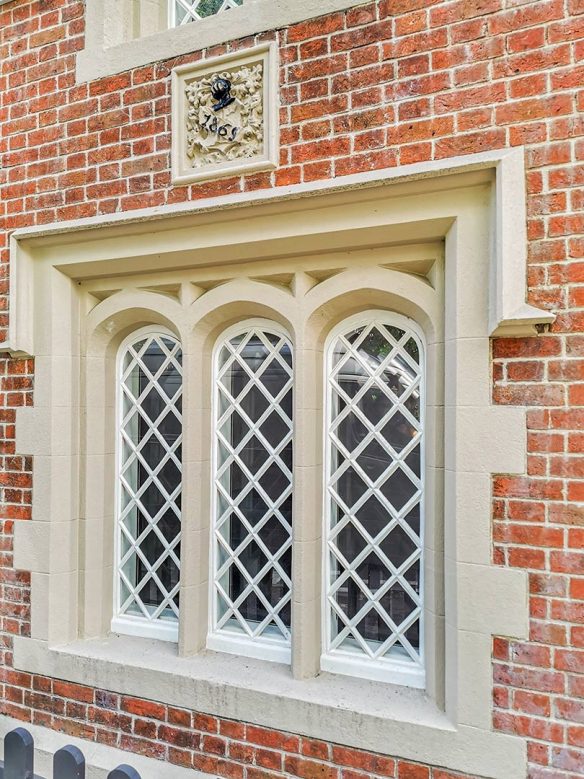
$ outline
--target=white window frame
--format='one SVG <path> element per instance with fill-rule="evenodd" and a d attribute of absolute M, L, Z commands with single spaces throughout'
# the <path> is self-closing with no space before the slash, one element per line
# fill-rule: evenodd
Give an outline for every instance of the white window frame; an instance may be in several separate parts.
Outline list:
<path fill-rule="evenodd" d="M 272 332 L 286 339 L 291 348 L 292 358 L 292 392 L 294 388 L 295 355 L 293 341 L 289 333 L 276 322 L 268 319 L 252 318 L 241 321 L 221 333 L 215 344 L 212 357 L 213 373 L 213 389 L 211 415 L 213 431 L 212 442 L 211 493 L 212 497 L 210 557 L 209 618 L 209 631 L 206 644 L 209 649 L 276 662 L 289 664 L 291 660 L 291 638 L 287 641 L 281 638 L 271 638 L 267 636 L 252 638 L 244 635 L 240 636 L 217 628 L 218 618 L 216 588 L 217 558 L 216 526 L 218 517 L 216 494 L 216 476 L 218 463 L 217 408 L 218 393 L 217 388 L 220 352 L 226 341 L 238 335 L 253 329 L 259 329 Z M 293 453 L 295 448 L 294 418 L 292 421 L 292 437 Z M 292 500 L 294 495 L 294 481 L 292 477 L 291 486 Z M 291 593 L 295 586 L 292 576 Z"/>
<path fill-rule="evenodd" d="M 149 620 L 143 617 L 120 612 L 120 535 L 122 531 L 120 527 L 121 475 L 123 464 L 123 448 L 121 444 L 121 427 L 124 417 L 123 406 L 124 398 L 121 386 L 123 375 L 123 361 L 129 347 L 141 338 L 153 335 L 170 338 L 180 346 L 180 341 L 169 329 L 157 326 L 146 326 L 132 332 L 123 340 L 118 349 L 116 364 L 116 413 L 115 417 L 116 435 L 115 461 L 116 467 L 114 492 L 115 498 L 115 517 L 113 605 L 113 615 L 111 623 L 111 629 L 113 633 L 138 636 L 172 642 L 178 642 L 180 613 L 176 620 Z M 181 379 L 184 389 L 184 376 L 181 370 Z"/>
<path fill-rule="evenodd" d="M 325 456 L 323 499 L 323 583 L 322 610 L 323 650 L 321 658 L 321 669 L 326 671 L 418 688 L 424 688 L 426 682 L 425 667 L 425 621 L 424 617 L 425 557 L 425 500 L 426 496 L 425 459 L 425 414 L 427 370 L 426 345 L 423 331 L 415 321 L 398 313 L 385 310 L 369 310 L 345 319 L 332 330 L 325 343 L 324 356 L 324 375 L 323 379 L 325 419 L 323 449 Z M 373 660 L 363 656 L 353 656 L 341 650 L 331 650 L 332 625 L 329 598 L 331 567 L 331 556 L 329 545 L 331 500 L 328 491 L 328 483 L 331 464 L 331 443 L 329 432 L 332 421 L 332 394 L 330 386 L 334 345 L 339 336 L 353 329 L 370 324 L 377 320 L 382 320 L 411 332 L 415 337 L 420 351 L 420 385 L 422 402 L 420 406 L 420 480 L 422 484 L 420 500 L 420 555 L 419 559 L 420 575 L 420 622 L 419 663 L 387 657 Z"/>

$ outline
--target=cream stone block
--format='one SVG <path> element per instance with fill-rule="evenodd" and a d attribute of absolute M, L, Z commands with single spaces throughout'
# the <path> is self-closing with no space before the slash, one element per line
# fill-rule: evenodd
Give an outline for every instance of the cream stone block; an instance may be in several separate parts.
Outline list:
<path fill-rule="evenodd" d="M 424 614 L 424 655 L 426 675 L 426 693 L 435 704 L 439 710 L 443 710 L 445 703 L 444 699 L 445 691 L 445 621 L 443 616 L 439 616 L 427 609 Z"/>
<path fill-rule="evenodd" d="M 215 496 L 211 486 L 211 461 L 182 461 L 182 485 L 181 515 L 182 525 L 185 531 L 194 533 L 208 531 L 211 525 L 211 519 Z"/>
<path fill-rule="evenodd" d="M 424 551 L 424 578 L 425 582 L 424 591 L 424 608 L 438 616 L 444 616 L 444 571 L 443 554 L 435 552 L 426 548 Z"/>
<path fill-rule="evenodd" d="M 293 507 L 294 514 L 293 537 L 296 542 L 309 542 L 322 537 L 324 523 L 323 516 L 323 470 L 320 465 L 306 467 L 294 466 L 294 484 Z"/>
<path fill-rule="evenodd" d="M 430 550 L 441 552 L 444 548 L 444 529 L 445 523 L 452 521 L 449 514 L 444 509 L 444 470 L 427 467 L 426 471 L 424 517 L 424 547 Z"/>
<path fill-rule="evenodd" d="M 445 319 L 445 339 L 488 337 L 488 306 L 489 282 L 488 276 L 490 243 L 489 238 L 489 206 L 490 188 L 486 186 L 475 190 L 467 203 L 459 205 L 457 219 L 446 235 L 446 259 L 445 300 L 447 315 Z"/>
<path fill-rule="evenodd" d="M 448 389 L 447 404 L 451 405 L 477 407 L 489 405 L 491 397 L 490 374 L 490 344 L 488 338 L 461 338 L 447 341 L 445 345 L 445 375 L 448 381 Z"/>
<path fill-rule="evenodd" d="M 181 588 L 180 605 L 181 618 L 179 622 L 179 631 L 178 652 L 180 656 L 185 657 L 200 652 L 205 649 L 209 622 L 209 582 Z"/>
<path fill-rule="evenodd" d="M 83 365 L 85 389 L 85 396 L 83 405 L 88 408 L 105 406 L 111 409 L 114 407 L 115 389 L 115 364 L 113 360 L 107 360 L 101 355 L 99 356 L 86 356 L 83 361 Z"/>
<path fill-rule="evenodd" d="M 447 580 L 456 577 L 457 604 L 456 613 L 459 630 L 521 638 L 528 638 L 528 578 L 525 572 L 517 570 L 465 563 L 458 564 L 447 558 L 445 562 Z M 446 611 L 447 622 L 452 621 L 452 614 Z"/>
<path fill-rule="evenodd" d="M 50 527 L 50 555 L 51 573 L 57 573 L 71 571 L 77 571 L 79 567 L 78 551 L 79 547 L 78 534 L 78 529 L 79 523 L 76 521 L 63 521 L 61 522 L 51 522 Z M 41 523 L 45 525 L 48 523 Z"/>
<path fill-rule="evenodd" d="M 454 408 L 448 405 L 445 410 L 445 424 L 446 430 L 455 432 L 452 436 L 448 435 L 446 441 L 446 469 L 470 472 L 505 473 L 523 473 L 526 465 L 526 435 L 525 411 L 514 407 L 470 407 Z"/>
<path fill-rule="evenodd" d="M 41 573 L 48 573 L 50 569 L 50 551 L 49 540 L 52 525 L 46 522 L 27 521 L 14 523 L 14 565 L 16 569 L 25 570 Z"/>
<path fill-rule="evenodd" d="M 84 518 L 91 520 L 98 519 L 112 514 L 115 510 L 115 476 L 116 472 L 115 465 L 115 458 L 113 453 L 106 454 L 94 454 L 86 455 L 83 459 L 85 475 L 83 482 L 83 496 L 82 511 Z"/>
<path fill-rule="evenodd" d="M 42 356 L 70 356 L 79 354 L 79 347 L 72 335 L 78 331 L 78 312 L 76 308 L 76 291 L 71 280 L 50 264 L 44 264 L 34 276 L 34 306 L 40 315 L 34 319 L 34 345 L 35 357 Z M 51 313 L 49 310 L 53 299 L 59 300 L 59 304 Z"/>
<path fill-rule="evenodd" d="M 321 643 L 320 639 L 322 570 L 322 547 L 318 540 L 303 542 L 295 542 L 293 547 L 292 570 L 292 628 L 294 639 L 292 643 L 292 671 L 295 678 L 310 678 L 318 673 Z"/>
<path fill-rule="evenodd" d="M 116 438 L 116 431 L 115 427 L 116 413 L 115 407 L 106 407 L 97 405 L 83 408 L 81 412 L 84 435 L 81 450 L 85 455 L 111 455 L 115 454 Z M 99 414 L 94 413 L 95 408 L 99 409 Z"/>
<path fill-rule="evenodd" d="M 310 679 L 316 677 L 320 670 L 321 624 L 321 601 L 319 599 L 301 603 L 293 602 L 292 609 L 292 628 L 294 639 L 292 646 L 291 673 L 294 679 Z"/>
<path fill-rule="evenodd" d="M 48 638 L 50 611 L 49 606 L 49 575 L 42 573 L 37 573 L 33 572 L 31 576 L 31 637 L 34 639 L 47 640 Z"/>
<path fill-rule="evenodd" d="M 318 467 L 323 469 L 323 411 L 297 407 L 294 419 L 294 462 L 299 468 L 310 467 Z"/>
<path fill-rule="evenodd" d="M 492 675 L 492 665 L 490 659 L 492 644 L 492 637 L 483 633 L 461 631 L 459 639 L 459 651 L 458 655 L 459 673 L 465 688 L 464 693 L 459 696 L 458 709 L 458 721 L 463 725 L 489 730 L 492 720 L 491 704 L 493 680 Z"/>
<path fill-rule="evenodd" d="M 292 593 L 293 601 L 301 604 L 315 599 L 320 596 L 322 581 L 322 548 L 320 542 L 316 540 L 303 542 L 295 541 L 293 547 L 293 584 Z"/>
<path fill-rule="evenodd" d="M 16 421 L 16 451 L 21 454 L 30 455 L 67 455 L 78 454 L 78 444 L 76 432 L 77 421 L 69 408 L 65 407 L 45 408 L 22 407 L 17 410 Z"/>
<path fill-rule="evenodd" d="M 444 467 L 444 406 L 427 406 L 426 411 L 424 433 L 424 451 L 426 467 L 441 469 Z"/>
<path fill-rule="evenodd" d="M 447 488 L 445 492 L 445 507 L 444 512 L 446 519 L 444 526 L 446 548 L 455 550 L 455 557 L 461 562 L 489 565 L 491 558 L 491 515 L 490 504 L 492 479 L 490 473 L 479 473 L 459 472 L 455 475 L 451 472 L 447 472 Z M 452 521 L 457 516 L 458 521 Z"/>
<path fill-rule="evenodd" d="M 88 571 L 95 570 L 101 570 L 112 565 L 115 533 L 113 515 L 102 518 L 84 519 L 79 522 L 80 550 L 80 570 Z"/>
<path fill-rule="evenodd" d="M 79 611 L 80 628 L 79 633 L 81 638 L 95 638 L 105 635 L 109 632 L 113 613 L 113 591 L 114 571 L 111 565 L 106 564 L 99 568 L 88 568 L 81 573 L 81 581 Z"/>
<path fill-rule="evenodd" d="M 210 534 L 209 526 L 203 530 L 194 530 L 189 523 L 184 521 L 184 514 L 183 517 L 181 539 L 181 585 L 185 587 L 191 587 L 208 582 L 209 578 L 209 562 Z"/>
<path fill-rule="evenodd" d="M 16 410 L 16 453 L 24 455 L 41 455 L 50 453 L 50 416 L 46 409 L 27 407 L 21 407 Z"/>
<path fill-rule="evenodd" d="M 32 520 L 37 521 L 50 521 L 54 518 L 73 519 L 76 514 L 76 502 L 78 486 L 74 480 L 75 466 L 76 459 L 68 456 L 54 456 L 36 455 L 34 459 L 34 487 L 32 511 Z"/>
<path fill-rule="evenodd" d="M 186 468 L 191 463 L 203 463 L 209 460 L 213 438 L 211 433 L 213 416 L 211 406 L 194 406 L 189 409 L 186 405 L 189 399 L 185 398 L 184 403 L 186 410 L 183 416 L 183 460 Z"/>
<path fill-rule="evenodd" d="M 56 645 L 65 644 L 78 638 L 78 574 L 74 571 L 67 572 L 51 574 L 49 585 L 49 602 L 50 616 L 48 640 L 50 645 Z"/>
<path fill-rule="evenodd" d="M 439 407 L 444 405 L 445 379 L 445 344 L 441 341 L 426 346 L 426 390 L 427 404 L 433 406 Z"/>
<path fill-rule="evenodd" d="M 309 410 L 317 410 L 322 408 L 324 391 L 323 383 L 325 361 L 323 350 L 312 350 L 296 346 L 294 353 L 294 394 L 296 407 Z"/>
<path fill-rule="evenodd" d="M 35 400 L 34 405 L 36 409 L 60 407 L 75 407 L 78 401 L 79 383 L 79 359 L 68 356 L 40 356 L 35 359 L 35 376 L 34 380 Z"/>

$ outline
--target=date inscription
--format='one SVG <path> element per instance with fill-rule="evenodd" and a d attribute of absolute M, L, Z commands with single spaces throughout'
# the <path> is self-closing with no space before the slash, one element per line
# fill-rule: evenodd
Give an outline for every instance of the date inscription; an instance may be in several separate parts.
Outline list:
<path fill-rule="evenodd" d="M 201 129 L 215 134 L 220 138 L 230 141 L 235 141 L 241 129 L 239 126 L 233 125 L 229 123 L 220 124 L 218 117 L 211 114 L 205 114 L 200 124 Z"/>

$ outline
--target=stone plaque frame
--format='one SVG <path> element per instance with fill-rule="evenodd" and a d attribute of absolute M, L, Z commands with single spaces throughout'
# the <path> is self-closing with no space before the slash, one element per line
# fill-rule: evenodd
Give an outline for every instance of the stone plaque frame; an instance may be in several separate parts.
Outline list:
<path fill-rule="evenodd" d="M 221 177 L 277 168 L 279 159 L 278 77 L 277 52 L 275 44 L 269 43 L 211 59 L 179 66 L 172 71 L 172 183 L 182 185 Z M 223 91 L 216 89 L 218 79 Z"/>

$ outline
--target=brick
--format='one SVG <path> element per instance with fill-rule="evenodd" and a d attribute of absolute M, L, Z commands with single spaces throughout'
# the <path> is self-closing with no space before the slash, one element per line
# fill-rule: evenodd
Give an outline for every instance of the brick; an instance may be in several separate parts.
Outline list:
<path fill-rule="evenodd" d="M 339 769 L 325 764 L 298 757 L 286 756 L 284 762 L 285 771 L 289 774 L 306 779 L 338 779 L 339 775 Z"/>
<path fill-rule="evenodd" d="M 398 779 L 430 779 L 430 771 L 428 767 L 416 764 L 400 761 L 398 764 L 398 768 L 397 775 Z"/>
<path fill-rule="evenodd" d="M 143 717 L 148 717 L 164 721 L 166 718 L 166 707 L 162 704 L 130 697 L 123 697 L 121 700 L 121 709 L 126 712 Z"/>

